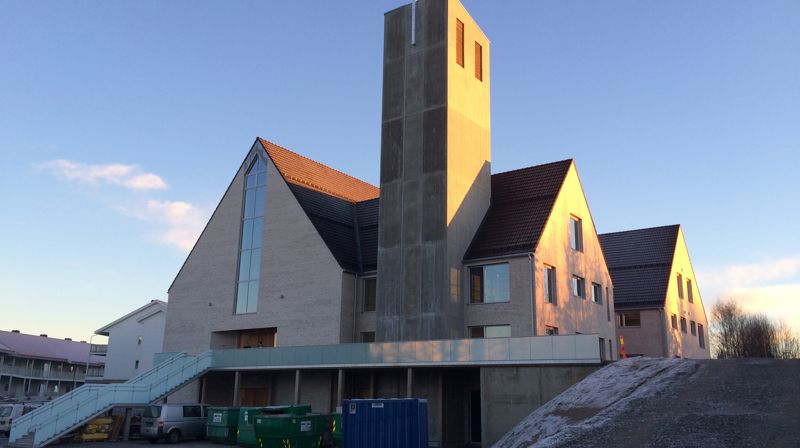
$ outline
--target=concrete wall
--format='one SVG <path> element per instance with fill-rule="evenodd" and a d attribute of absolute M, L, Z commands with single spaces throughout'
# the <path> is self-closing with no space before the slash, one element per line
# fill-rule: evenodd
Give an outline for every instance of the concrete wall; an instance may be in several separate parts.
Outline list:
<path fill-rule="evenodd" d="M 342 328 L 342 316 L 352 311 L 343 307 L 352 297 L 341 297 L 349 288 L 343 284 L 342 270 L 337 263 L 272 162 L 268 160 L 265 215 L 258 308 L 256 313 L 233 315 L 240 235 L 244 171 L 256 154 L 266 157 L 262 147 L 257 142 L 248 155 L 178 275 L 169 293 L 169 308 L 166 325 L 164 351 L 200 352 L 212 347 L 212 333 L 260 328 L 277 327 L 277 345 L 338 344 L 350 331 Z M 227 338 L 217 333 L 215 340 L 222 346 L 229 346 L 236 334 L 229 333 Z"/>
<path fill-rule="evenodd" d="M 417 3 L 416 45 L 411 44 L 411 6 L 403 6 L 385 15 L 383 99 L 381 150 L 381 189 L 378 268 L 377 340 L 382 341 L 458 338 L 463 334 L 463 308 L 459 302 L 458 284 L 462 257 L 488 207 L 490 194 L 489 157 L 489 72 L 488 41 L 456 0 L 422 0 Z M 454 51 L 456 15 L 464 22 L 470 40 L 465 42 L 467 61 L 474 60 L 471 44 L 478 39 L 485 44 L 483 83 L 474 78 L 474 71 L 456 65 Z"/>
<path fill-rule="evenodd" d="M 629 356 L 636 355 L 641 355 L 649 357 L 658 357 L 671 356 L 666 352 L 667 346 L 665 340 L 669 324 L 665 318 L 663 309 L 651 309 L 649 310 L 637 310 L 640 314 L 641 324 L 639 327 L 617 327 L 617 334 L 624 337 L 626 352 Z"/>
<path fill-rule="evenodd" d="M 526 416 L 599 368 L 601 366 L 557 366 L 553 367 L 481 367 L 482 416 L 483 434 L 482 446 L 487 447 L 492 445 Z"/>
<path fill-rule="evenodd" d="M 668 356 L 678 356 L 696 359 L 706 359 L 710 357 L 708 329 L 708 322 L 689 255 L 682 228 L 679 230 L 665 304 L 665 316 L 666 322 Z M 699 337 L 691 334 L 690 322 L 693 321 L 704 326 L 705 348 L 699 347 Z M 680 299 L 678 295 L 677 277 L 678 273 L 682 275 L 684 298 Z M 688 301 L 687 284 L 688 278 L 692 280 L 694 300 L 692 304 Z M 672 329 L 670 320 L 672 314 L 678 315 L 678 330 Z M 687 324 L 687 333 L 682 333 L 680 329 L 680 317 L 685 317 Z"/>
<path fill-rule="evenodd" d="M 162 350 L 164 339 L 164 332 L 166 317 L 166 309 L 161 305 L 155 304 L 145 308 L 138 313 L 108 328 L 108 348 L 105 363 L 104 379 L 111 381 L 127 380 L 151 368 L 153 364 L 153 356 Z M 137 359 L 139 361 L 138 368 L 135 367 Z"/>
<path fill-rule="evenodd" d="M 598 334 L 607 341 L 616 339 L 615 332 L 613 300 L 608 297 L 613 295 L 612 282 L 597 235 L 592 217 L 574 164 L 570 167 L 535 253 L 535 261 L 536 331 L 537 335 L 545 335 L 545 326 L 553 326 L 559 328 L 559 334 L 573 334 L 577 332 L 585 334 Z M 546 303 L 543 294 L 543 270 L 546 264 L 556 268 L 557 304 Z M 570 215 L 581 217 L 583 228 L 583 251 L 573 250 L 570 245 Z M 583 299 L 573 296 L 571 283 L 573 274 L 584 278 L 586 295 Z M 591 292 L 592 283 L 601 284 L 604 295 L 602 304 L 594 303 L 591 299 Z M 616 349 L 612 348 L 612 353 L 616 353 Z M 614 348 L 617 343 L 612 342 Z"/>

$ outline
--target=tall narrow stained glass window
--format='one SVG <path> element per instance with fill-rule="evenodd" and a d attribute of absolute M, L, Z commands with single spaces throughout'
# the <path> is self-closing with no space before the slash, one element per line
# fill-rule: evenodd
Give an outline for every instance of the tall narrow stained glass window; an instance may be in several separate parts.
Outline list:
<path fill-rule="evenodd" d="M 257 156 L 247 172 L 245 179 L 244 205 L 242 219 L 242 231 L 239 262 L 238 280 L 236 298 L 235 314 L 253 313 L 257 311 L 259 283 L 259 276 L 264 223 L 264 217 L 266 173 L 266 164 Z"/>

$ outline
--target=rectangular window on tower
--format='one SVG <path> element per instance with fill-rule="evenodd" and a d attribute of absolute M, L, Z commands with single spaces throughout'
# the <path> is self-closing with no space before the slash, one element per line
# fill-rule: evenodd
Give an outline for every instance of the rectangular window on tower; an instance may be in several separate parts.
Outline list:
<path fill-rule="evenodd" d="M 478 80 L 483 81 L 482 58 L 482 46 L 477 42 L 475 42 L 475 76 Z"/>
<path fill-rule="evenodd" d="M 363 291 L 363 311 L 367 312 L 376 311 L 376 277 L 371 278 L 364 278 L 362 283 Z"/>
<path fill-rule="evenodd" d="M 456 19 L 456 61 L 459 66 L 464 67 L 464 24 L 460 20 Z"/>

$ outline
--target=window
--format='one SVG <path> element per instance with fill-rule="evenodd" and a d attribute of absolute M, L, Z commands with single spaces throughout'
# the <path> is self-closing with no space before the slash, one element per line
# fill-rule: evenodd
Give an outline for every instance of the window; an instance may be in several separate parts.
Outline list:
<path fill-rule="evenodd" d="M 692 281 L 691 279 L 687 279 L 687 297 L 689 302 L 693 304 L 693 294 Z"/>
<path fill-rule="evenodd" d="M 239 269 L 236 298 L 235 314 L 255 313 L 257 309 L 262 239 L 263 235 L 266 174 L 266 164 L 257 156 L 247 172 L 245 179 L 245 190 L 242 223 Z"/>
<path fill-rule="evenodd" d="M 697 332 L 696 329 L 696 325 L 695 321 L 690 321 L 690 329 L 692 336 L 696 336 Z"/>
<path fill-rule="evenodd" d="M 610 303 L 612 299 L 609 293 L 609 289 L 610 288 L 606 287 L 606 301 L 607 317 L 607 321 L 610 322 L 611 320 L 610 307 Z"/>
<path fill-rule="evenodd" d="M 575 297 L 585 298 L 585 280 L 581 277 L 573 275 L 572 280 L 572 292 Z"/>
<path fill-rule="evenodd" d="M 360 342 L 365 343 L 371 343 L 375 342 L 375 333 L 376 332 L 373 331 L 369 332 L 361 332 L 360 335 Z"/>
<path fill-rule="evenodd" d="M 491 325 L 489 326 L 482 326 L 470 327 L 469 332 L 471 338 L 494 338 L 511 337 L 511 330 L 510 325 Z"/>
<path fill-rule="evenodd" d="M 617 314 L 618 318 L 618 327 L 641 327 L 641 321 L 640 312 L 636 312 L 621 312 Z"/>
<path fill-rule="evenodd" d="M 600 337 L 599 339 L 599 343 L 600 355 L 601 360 L 606 360 L 606 354 L 605 350 L 606 346 L 604 338 Z"/>
<path fill-rule="evenodd" d="M 677 320 L 677 316 L 674 314 L 672 314 L 671 317 L 671 325 L 673 329 L 677 329 L 678 327 Z"/>
<path fill-rule="evenodd" d="M 482 46 L 477 42 L 475 42 L 475 78 L 481 81 L 483 80 L 482 71 Z"/>
<path fill-rule="evenodd" d="M 677 281 L 678 295 L 679 299 L 684 299 L 683 288 L 682 274 L 677 274 Z"/>
<path fill-rule="evenodd" d="M 367 312 L 376 311 L 376 278 L 372 277 L 373 278 L 364 278 L 362 282 L 363 290 L 363 311 Z"/>
<path fill-rule="evenodd" d="M 686 332 L 687 334 L 687 322 L 685 318 L 681 317 L 680 322 L 681 331 L 685 334 Z"/>
<path fill-rule="evenodd" d="M 698 324 L 697 327 L 698 334 L 699 340 L 699 344 L 701 348 L 705 348 L 705 340 L 704 329 L 702 324 Z"/>
<path fill-rule="evenodd" d="M 602 286 L 598 284 L 594 283 L 592 285 L 592 301 L 596 303 L 601 304 L 603 303 L 603 293 Z"/>
<path fill-rule="evenodd" d="M 556 278 L 556 272 L 555 267 L 545 266 L 543 270 L 543 295 L 545 303 L 557 304 Z"/>
<path fill-rule="evenodd" d="M 487 303 L 506 302 L 510 300 L 509 285 L 509 268 L 507 263 L 482 266 L 470 267 L 470 299 L 471 303 Z"/>
<path fill-rule="evenodd" d="M 456 61 L 459 66 L 464 67 L 464 24 L 460 20 L 456 19 Z"/>
<path fill-rule="evenodd" d="M 553 335 L 558 335 L 558 329 L 557 327 L 549 326 L 545 326 L 545 334 L 548 335 L 552 336 Z"/>
<path fill-rule="evenodd" d="M 583 250 L 582 229 L 582 220 L 579 218 L 571 215 L 570 220 L 570 245 L 573 250 L 581 251 Z"/>
<path fill-rule="evenodd" d="M 197 418 L 202 417 L 202 413 L 201 408 L 200 406 L 183 406 L 183 416 L 187 418 Z"/>
<path fill-rule="evenodd" d="M 143 337 L 142 336 L 138 336 L 137 343 L 137 345 L 141 345 L 143 340 Z"/>
<path fill-rule="evenodd" d="M 139 360 L 135 360 L 135 362 L 134 369 L 138 369 L 139 365 Z"/>

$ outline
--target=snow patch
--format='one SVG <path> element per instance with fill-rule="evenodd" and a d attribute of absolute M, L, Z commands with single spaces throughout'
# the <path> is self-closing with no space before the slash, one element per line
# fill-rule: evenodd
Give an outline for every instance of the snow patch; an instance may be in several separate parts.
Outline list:
<path fill-rule="evenodd" d="M 497 448 L 510 448 L 533 447 L 540 448 L 558 446 L 592 429 L 602 426 L 624 411 L 630 408 L 635 401 L 652 396 L 665 389 L 677 379 L 692 374 L 697 370 L 698 364 L 692 361 L 674 358 L 630 358 L 615 362 L 593 373 L 535 411 L 523 420 L 493 446 Z"/>

